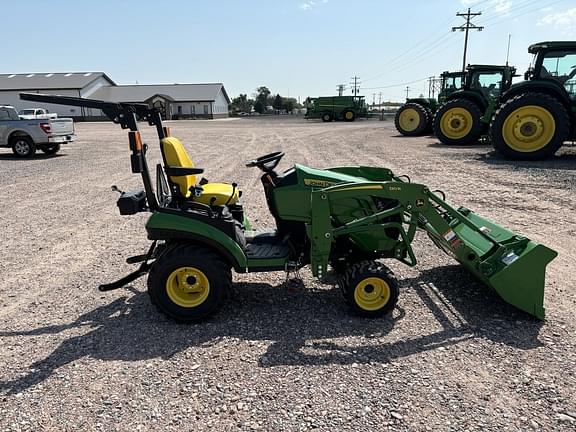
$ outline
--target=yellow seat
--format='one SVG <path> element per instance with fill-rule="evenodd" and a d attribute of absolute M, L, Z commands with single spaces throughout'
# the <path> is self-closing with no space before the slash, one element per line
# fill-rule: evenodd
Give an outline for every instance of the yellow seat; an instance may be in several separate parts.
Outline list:
<path fill-rule="evenodd" d="M 240 195 L 238 188 L 229 183 L 206 183 L 200 186 L 203 190 L 200 196 L 194 196 L 190 189 L 198 183 L 195 175 L 186 175 L 184 176 L 170 176 L 169 179 L 172 184 L 177 185 L 180 194 L 187 199 L 209 205 L 229 205 L 237 203 Z M 181 141 L 174 137 L 166 137 L 161 140 L 161 148 L 166 166 L 173 167 L 194 168 L 194 164 L 185 149 Z"/>

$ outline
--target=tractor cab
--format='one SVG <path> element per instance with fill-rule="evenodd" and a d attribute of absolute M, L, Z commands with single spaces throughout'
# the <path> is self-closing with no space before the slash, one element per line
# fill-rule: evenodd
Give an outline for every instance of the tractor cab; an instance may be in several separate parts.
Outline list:
<path fill-rule="evenodd" d="M 512 85 L 512 79 L 515 75 L 516 69 L 510 66 L 476 65 L 469 65 L 467 69 L 466 79 L 464 85 L 464 90 L 476 92 L 482 95 L 488 100 L 498 98 L 502 92 L 507 90 Z"/>
<path fill-rule="evenodd" d="M 462 87 L 465 76 L 465 72 L 460 71 L 454 72 L 445 71 L 440 75 L 441 81 L 441 90 L 438 96 L 438 101 L 442 102 L 446 96 L 458 90 Z"/>
<path fill-rule="evenodd" d="M 535 80 L 546 80 L 553 81 L 563 87 L 572 100 L 576 100 L 576 42 L 543 42 L 529 47 L 529 52 L 534 54 L 534 68 L 528 71 L 528 79 Z"/>

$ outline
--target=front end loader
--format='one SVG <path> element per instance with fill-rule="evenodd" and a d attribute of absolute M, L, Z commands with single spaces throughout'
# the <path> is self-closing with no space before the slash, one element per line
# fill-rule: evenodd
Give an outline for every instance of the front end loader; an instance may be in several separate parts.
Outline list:
<path fill-rule="evenodd" d="M 467 145 L 476 143 L 481 137 L 487 133 L 490 121 L 499 103 L 502 93 L 510 88 L 516 70 L 513 66 L 475 65 L 468 65 L 466 73 L 466 78 L 462 89 L 450 94 L 436 112 L 433 121 L 433 128 L 435 136 L 444 144 L 453 145 Z"/>
<path fill-rule="evenodd" d="M 544 277 L 547 264 L 556 256 L 556 252 L 525 237 L 512 232 L 466 208 L 454 208 L 447 203 L 442 193 L 395 174 L 387 168 L 351 166 L 317 169 L 297 164 L 283 172 L 275 170 L 284 154 L 276 152 L 248 161 L 245 166 L 258 168 L 268 208 L 276 223 L 275 229 L 256 231 L 252 229 L 240 201 L 242 192 L 236 183 L 213 183 L 196 177 L 204 171 L 195 167 L 181 142 L 169 133 L 156 109 L 136 104 L 119 104 L 69 97 L 32 94 L 21 94 L 22 99 L 51 103 L 97 108 L 114 121 L 129 129 L 132 171 L 142 176 L 144 191 L 124 192 L 117 201 L 121 214 L 151 213 L 146 225 L 147 234 L 152 243 L 147 253 L 129 258 L 128 262 L 141 264 L 137 270 L 116 282 L 100 286 L 101 291 L 116 289 L 148 273 L 148 290 L 151 300 L 163 314 L 178 321 L 199 321 L 213 314 L 222 303 L 232 283 L 232 268 L 238 273 L 278 271 L 292 272 L 309 265 L 314 276 L 324 279 L 332 270 L 351 310 L 365 317 L 380 317 L 390 312 L 398 301 L 399 287 L 392 273 L 383 263 L 382 259 L 395 259 L 411 267 L 418 262 L 412 246 L 417 230 L 425 231 L 438 248 L 453 257 L 486 285 L 493 289 L 508 303 L 543 320 Z M 146 156 L 147 146 L 141 142 L 137 119 L 146 121 L 157 129 L 163 162 L 156 166 L 156 188 L 153 187 Z"/>

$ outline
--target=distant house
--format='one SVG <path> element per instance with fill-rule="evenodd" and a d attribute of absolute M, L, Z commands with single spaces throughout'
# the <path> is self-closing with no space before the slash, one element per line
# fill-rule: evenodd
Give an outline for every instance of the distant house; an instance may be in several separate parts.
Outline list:
<path fill-rule="evenodd" d="M 158 108 L 166 119 L 203 118 L 214 119 L 212 118 L 228 117 L 228 106 L 230 100 L 222 83 L 196 84 L 126 85 L 118 85 L 102 72 L 78 72 L 74 73 L 40 73 L 18 74 L 0 74 L 0 105 L 11 105 L 19 109 L 37 107 L 39 103 L 19 100 L 19 92 L 32 92 L 89 98 L 115 102 L 145 103 Z M 42 104 L 43 107 L 62 116 L 85 120 L 93 120 L 102 118 L 102 113 L 95 109 L 46 104 Z"/>

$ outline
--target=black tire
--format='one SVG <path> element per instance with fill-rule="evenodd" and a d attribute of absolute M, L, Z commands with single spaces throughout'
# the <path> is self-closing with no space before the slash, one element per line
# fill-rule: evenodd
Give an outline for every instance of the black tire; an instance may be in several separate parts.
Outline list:
<path fill-rule="evenodd" d="M 398 109 L 395 115 L 395 126 L 399 133 L 405 136 L 415 136 L 422 135 L 427 129 L 429 122 L 428 110 L 423 106 L 417 103 L 410 102 L 405 104 Z"/>
<path fill-rule="evenodd" d="M 345 110 L 343 114 L 343 119 L 348 122 L 351 122 L 355 120 L 356 118 L 355 112 L 352 110 Z"/>
<path fill-rule="evenodd" d="M 482 113 L 478 105 L 471 101 L 466 99 L 453 99 L 442 104 L 438 109 L 435 114 L 433 122 L 433 130 L 436 137 L 443 143 L 449 145 L 467 145 L 476 143 L 480 139 L 483 128 L 483 124 L 481 120 Z"/>
<path fill-rule="evenodd" d="M 54 145 L 45 146 L 40 149 L 46 154 L 51 155 L 55 154 L 59 152 L 61 148 L 61 145 L 59 144 L 52 144 Z"/>
<path fill-rule="evenodd" d="M 570 121 L 568 113 L 562 104 L 555 98 L 546 94 L 529 92 L 514 97 L 502 104 L 494 114 L 490 127 L 490 137 L 496 151 L 507 158 L 515 160 L 541 160 L 553 156 L 568 137 L 570 128 Z M 506 126 L 513 127 L 513 115 L 520 123 L 522 114 L 514 111 L 527 106 L 538 107 L 535 111 L 533 107 L 531 114 L 539 119 L 539 123 L 534 130 L 534 123 L 528 121 L 521 126 L 505 132 Z M 549 132 L 551 128 L 546 128 L 546 122 L 545 117 L 549 124 L 554 124 L 554 133 Z M 524 151 L 514 148 L 515 144 L 525 145 Z M 531 138 L 537 141 L 532 143 L 534 150 L 529 150 Z"/>
<path fill-rule="evenodd" d="M 433 116 L 432 110 L 428 107 L 424 107 L 427 117 L 427 122 L 426 127 L 424 131 L 425 134 L 429 133 L 433 133 L 433 123 L 432 125 L 434 114 Z"/>
<path fill-rule="evenodd" d="M 323 122 L 331 122 L 333 120 L 332 115 L 331 113 L 327 112 L 326 112 L 322 114 L 322 118 L 321 116 Z"/>
<path fill-rule="evenodd" d="M 16 156 L 24 158 L 29 158 L 33 156 L 36 152 L 36 147 L 33 141 L 30 137 L 26 136 L 18 136 L 11 138 L 10 143 L 13 152 Z"/>
<path fill-rule="evenodd" d="M 365 317 L 374 318 L 383 316 L 391 312 L 397 303 L 399 295 L 399 289 L 398 284 L 391 271 L 387 267 L 380 263 L 375 261 L 363 261 L 351 265 L 344 274 L 340 277 L 338 282 L 347 302 L 353 311 L 358 315 Z M 372 285 L 371 281 L 367 281 L 368 278 L 379 280 L 380 287 Z"/>
<path fill-rule="evenodd" d="M 148 291 L 152 302 L 162 314 L 179 322 L 196 322 L 204 319 L 216 312 L 231 289 L 232 279 L 230 265 L 219 255 L 212 250 L 195 244 L 179 244 L 171 247 L 163 253 L 153 264 L 148 277 Z"/>

